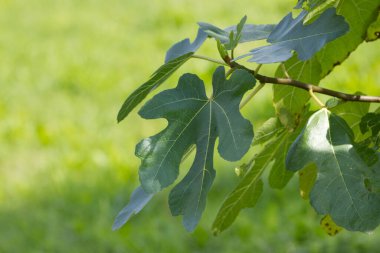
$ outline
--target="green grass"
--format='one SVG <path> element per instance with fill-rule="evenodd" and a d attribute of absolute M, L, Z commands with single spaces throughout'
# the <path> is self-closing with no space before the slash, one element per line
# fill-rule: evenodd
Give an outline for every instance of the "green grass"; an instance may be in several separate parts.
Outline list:
<path fill-rule="evenodd" d="M 217 237 L 213 237 L 210 226 L 225 194 L 229 192 L 237 181 L 232 168 L 237 165 L 219 160 L 217 164 L 218 176 L 209 198 L 207 209 L 201 223 L 194 233 L 187 233 L 181 224 L 181 219 L 171 217 L 167 205 L 167 190 L 157 196 L 144 210 L 117 233 L 111 231 L 113 220 L 119 210 L 127 203 L 131 191 L 138 185 L 137 172 L 139 161 L 134 155 L 134 146 L 141 138 L 154 134 L 164 125 L 163 121 L 143 121 L 134 112 L 120 124 L 116 124 L 116 114 L 125 97 L 140 84 L 162 63 L 166 49 L 173 43 L 186 37 L 195 38 L 197 21 L 206 21 L 223 27 L 237 22 L 246 13 L 251 23 L 276 22 L 291 8 L 295 1 L 240 1 L 236 7 L 228 0 L 209 1 L 169 0 L 151 1 L 94 1 L 5 0 L 1 2 L 0 15 L 1 32 L 0 41 L 0 179 L 0 252 L 375 252 L 380 245 L 379 230 L 372 235 L 345 232 L 332 239 L 319 229 L 319 218 L 304 200 L 298 197 L 296 177 L 282 193 L 268 188 L 256 209 L 244 210 L 234 226 Z M 324 82 L 348 92 L 359 90 L 378 95 L 380 79 L 379 47 L 377 42 L 362 46 Z M 266 88 L 244 112 L 257 125 L 274 112 L 271 107 L 270 86 Z M 182 70 L 196 73 L 208 81 L 215 65 L 200 60 L 185 64 Z M 201 53 L 217 56 L 211 41 L 201 49 Z M 167 87 L 175 85 L 179 73 L 167 81 Z"/>

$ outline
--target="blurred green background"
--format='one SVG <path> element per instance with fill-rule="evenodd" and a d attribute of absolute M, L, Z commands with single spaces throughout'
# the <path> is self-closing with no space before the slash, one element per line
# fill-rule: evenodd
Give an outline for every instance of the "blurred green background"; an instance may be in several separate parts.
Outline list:
<path fill-rule="evenodd" d="M 244 14 L 248 14 L 248 23 L 275 23 L 290 10 L 296 0 L 253 1 L 243 0 L 236 2 L 225 0 L 212 1 L 184 0 L 109 0 L 0 0 L 0 235 L 0 252 L 378 252 L 380 245 L 380 230 L 367 234 L 343 232 L 335 237 L 329 237 L 319 227 L 319 217 L 298 194 L 298 184 L 296 176 L 283 191 L 273 190 L 266 186 L 264 194 L 256 208 L 243 211 L 234 226 L 217 237 L 212 236 L 211 224 L 224 197 L 238 181 L 233 169 L 238 163 L 228 163 L 218 158 L 216 166 L 218 175 L 210 194 L 206 211 L 198 228 L 192 233 L 187 233 L 181 223 L 181 218 L 171 216 L 167 204 L 168 189 L 156 196 L 143 211 L 119 231 L 111 232 L 113 220 L 120 209 L 128 202 L 130 193 L 138 184 L 137 172 L 140 161 L 134 156 L 134 147 L 139 140 L 156 132 L 164 126 L 164 121 L 142 121 L 135 111 L 122 123 L 116 124 L 116 114 L 126 96 L 145 80 L 163 61 L 166 50 L 175 42 L 187 37 L 195 38 L 198 21 L 209 22 L 222 27 L 237 23 Z M 379 42 L 363 45 L 323 83 L 350 93 L 358 90 L 379 96 L 380 72 L 380 53 Z M 243 112 L 257 126 L 273 113 L 270 90 L 269 84 Z M 180 73 L 192 71 L 208 81 L 216 65 L 193 59 L 166 83 L 166 87 L 174 86 Z M 210 40 L 199 53 L 217 57 L 215 43 Z M 274 67 L 267 67 L 263 71 L 272 72 Z"/>

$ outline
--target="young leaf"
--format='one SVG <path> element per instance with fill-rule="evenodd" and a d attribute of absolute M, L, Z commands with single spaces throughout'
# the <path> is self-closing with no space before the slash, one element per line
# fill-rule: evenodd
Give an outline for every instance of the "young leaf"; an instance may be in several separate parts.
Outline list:
<path fill-rule="evenodd" d="M 136 214 L 140 212 L 146 204 L 150 201 L 154 194 L 150 194 L 146 193 L 139 185 L 139 187 L 135 189 L 131 196 L 130 201 L 127 206 L 126 206 L 120 211 L 115 220 L 112 229 L 116 230 L 122 227 L 131 217 L 131 216 Z"/>
<path fill-rule="evenodd" d="M 287 158 L 287 168 L 294 171 L 299 170 L 311 163 L 315 163 L 318 168 L 318 176 L 310 195 L 311 204 L 319 214 L 330 214 L 333 220 L 339 225 L 349 230 L 360 231 L 369 231 L 374 229 L 380 222 L 380 195 L 369 191 L 365 185 L 365 175 L 370 173 L 372 169 L 365 164 L 360 157 L 355 149 L 352 139 L 352 131 L 343 119 L 333 114 L 326 109 L 322 109 L 311 116 L 304 130 L 290 148 Z"/>
<path fill-rule="evenodd" d="M 125 101 L 119 111 L 117 118 L 118 122 L 122 121 L 150 92 L 152 90 L 160 85 L 167 79 L 182 65 L 188 60 L 189 60 L 194 53 L 191 52 L 171 60 L 163 65 L 153 73 L 152 77 L 148 81 L 143 84 L 130 95 Z"/>
<path fill-rule="evenodd" d="M 172 60 L 174 59 L 182 56 L 189 53 L 195 53 L 204 42 L 207 38 L 207 34 L 200 29 L 198 29 L 197 37 L 196 38 L 192 44 L 189 39 L 185 39 L 175 44 L 167 51 L 165 59 L 165 63 L 167 63 Z"/>
<path fill-rule="evenodd" d="M 239 105 L 244 93 L 253 88 L 256 80 L 250 73 L 244 70 L 237 70 L 233 72 L 229 80 L 225 80 L 225 72 L 223 67 L 218 67 L 213 76 L 213 95 L 209 99 L 206 95 L 203 82 L 196 75 L 186 74 L 181 77 L 177 87 L 160 93 L 147 102 L 139 112 L 142 117 L 147 119 L 164 118 L 168 120 L 168 126 L 163 131 L 156 135 L 142 140 L 136 147 L 136 155 L 142 160 L 139 173 L 142 186 L 147 193 L 154 193 L 173 183 L 178 175 L 178 171 L 181 160 L 187 150 L 194 144 L 196 145 L 196 153 L 194 161 L 188 173 L 181 182 L 174 187 L 170 194 L 169 203 L 173 215 L 184 215 L 183 222 L 187 230 L 192 231 L 196 226 L 205 207 L 206 201 L 206 196 L 215 176 L 215 171 L 213 167 L 213 152 L 216 138 L 220 137 L 218 151 L 221 156 L 230 161 L 239 160 L 248 150 L 253 138 L 253 131 L 251 123 L 242 117 L 239 111 Z"/>
<path fill-rule="evenodd" d="M 254 159 L 253 165 L 236 187 L 228 196 L 226 200 L 223 203 L 212 225 L 214 234 L 218 234 L 228 228 L 234 221 L 242 209 L 253 207 L 255 206 L 262 192 L 263 184 L 261 180 L 261 176 L 263 172 L 274 159 L 276 159 L 277 154 L 286 140 L 287 134 L 285 131 L 266 145 L 265 147 Z"/>
<path fill-rule="evenodd" d="M 269 34 L 271 33 L 275 26 L 270 24 L 264 25 L 245 24 L 241 30 L 241 36 L 238 43 L 243 43 L 253 41 L 260 40 L 268 38 Z M 200 29 L 207 33 L 211 37 L 221 41 L 228 49 L 232 48 L 227 47 L 230 43 L 230 35 L 231 31 L 237 34 L 238 32 L 237 26 L 232 26 L 225 29 L 222 29 L 210 24 L 202 22 L 199 22 Z"/>
<path fill-rule="evenodd" d="M 292 19 L 292 14 L 290 13 L 279 23 L 269 36 L 267 41 L 272 44 L 254 49 L 248 54 L 245 56 L 252 56 L 249 61 L 263 64 L 268 63 L 283 62 L 290 58 L 293 50 L 297 52 L 298 58 L 303 61 L 309 59 L 327 43 L 345 34 L 349 29 L 349 27 L 342 16 L 336 15 L 335 10 L 332 8 L 327 10 L 315 21 L 311 24 L 306 26 L 303 25 L 303 20 L 307 14 L 307 11 L 303 11 L 296 19 Z"/>
<path fill-rule="evenodd" d="M 242 36 L 242 31 L 246 22 L 247 18 L 247 16 L 244 16 L 236 27 L 236 31 L 231 30 L 230 33 L 230 43 L 229 48 L 232 49 L 236 48 L 239 43 Z"/>

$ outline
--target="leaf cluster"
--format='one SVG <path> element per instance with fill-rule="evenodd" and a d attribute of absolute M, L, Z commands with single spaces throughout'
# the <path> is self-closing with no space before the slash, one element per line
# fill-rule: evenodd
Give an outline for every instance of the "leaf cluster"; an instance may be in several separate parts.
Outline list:
<path fill-rule="evenodd" d="M 200 22 L 197 36 L 192 43 L 188 38 L 175 44 L 167 51 L 164 64 L 143 84 L 126 99 L 118 114 L 118 121 L 122 120 L 153 90 L 159 86 L 188 60 L 198 58 L 229 67 L 227 74 L 224 67 L 217 67 L 212 77 L 212 95 L 206 96 L 204 83 L 197 75 L 187 73 L 180 77 L 176 88 L 160 91 L 139 110 L 139 115 L 146 119 L 165 118 L 168 123 L 167 127 L 155 135 L 144 139 L 136 146 L 136 156 L 142 160 L 139 172 L 141 185 L 132 194 L 129 204 L 118 214 L 113 229 L 118 229 L 145 206 L 155 194 L 174 183 L 177 179 L 181 162 L 195 149 L 195 157 L 187 173 L 172 189 L 169 195 L 169 206 L 173 216 L 182 215 L 185 228 L 190 232 L 195 229 L 206 206 L 206 199 L 216 175 L 214 164 L 214 149 L 218 139 L 218 154 L 227 161 L 239 161 L 251 148 L 252 158 L 238 169 L 240 181 L 223 202 L 212 226 L 215 234 L 222 232 L 232 224 L 242 209 L 254 207 L 264 191 L 263 176 L 265 170 L 270 170 L 268 181 L 271 188 L 283 189 L 298 170 L 301 197 L 308 200 L 317 213 L 324 216 L 322 223 L 329 234 L 334 235 L 343 228 L 353 231 L 370 231 L 376 228 L 380 222 L 380 110 L 370 110 L 369 103 L 344 101 L 336 99 L 329 100 L 325 105 L 314 95 L 312 88 L 308 92 L 292 84 L 293 79 L 315 86 L 363 42 L 370 35 L 377 29 L 380 1 L 299 0 L 295 8 L 302 9 L 294 19 L 292 11 L 276 24 L 247 24 L 247 16 L 243 17 L 238 24 L 223 29 L 211 24 Z M 285 80 L 283 85 L 273 85 L 273 102 L 276 113 L 254 132 L 252 122 L 241 115 L 240 110 L 264 85 L 263 80 Z M 215 39 L 221 60 L 212 59 L 194 54 L 208 38 Z M 235 48 L 240 44 L 265 39 L 267 43 L 235 58 Z M 279 63 L 275 76 L 283 79 L 265 78 L 257 73 L 262 64 Z M 249 69 L 238 62 L 247 57 L 258 66 L 256 70 Z M 311 110 L 310 97 L 322 108 L 315 111 Z M 242 102 L 243 96 L 254 88 L 246 101 Z"/>

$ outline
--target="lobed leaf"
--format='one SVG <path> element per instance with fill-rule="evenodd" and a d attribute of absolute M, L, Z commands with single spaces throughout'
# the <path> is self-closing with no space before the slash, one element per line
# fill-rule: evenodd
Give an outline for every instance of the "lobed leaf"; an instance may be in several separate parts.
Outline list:
<path fill-rule="evenodd" d="M 310 195 L 311 204 L 319 214 L 330 214 L 333 220 L 339 225 L 349 230 L 360 231 L 370 231 L 377 227 L 380 222 L 380 195 L 368 190 L 365 184 L 366 175 L 370 174 L 373 169 L 365 164 L 357 152 L 352 139 L 353 137 L 352 131 L 344 120 L 325 109 L 322 109 L 312 115 L 303 131 L 292 145 L 287 156 L 287 168 L 294 171 L 299 170 L 311 163 L 315 163 L 318 168 L 318 176 Z"/>
<path fill-rule="evenodd" d="M 147 119 L 164 118 L 168 120 L 168 126 L 161 132 L 154 136 L 142 140 L 136 147 L 136 155 L 142 160 L 139 172 L 142 187 L 148 193 L 154 193 L 172 184 L 177 177 L 180 163 L 187 150 L 195 144 L 197 149 L 194 161 L 187 175 L 172 190 L 169 197 L 170 208 L 173 215 L 183 215 L 183 222 L 186 229 L 192 231 L 197 224 L 205 207 L 207 194 L 215 176 L 215 171 L 213 165 L 213 154 L 216 138 L 219 138 L 218 152 L 221 156 L 230 161 L 239 160 L 248 150 L 253 138 L 253 131 L 251 123 L 242 117 L 239 111 L 239 104 L 245 92 L 253 88 L 255 81 L 254 77 L 248 72 L 244 70 L 235 70 L 229 80 L 225 80 L 225 72 L 223 67 L 218 67 L 213 76 L 213 97 L 207 98 L 205 91 L 204 84 L 196 75 L 186 74 L 181 77 L 176 88 L 161 92 L 145 104 L 139 112 L 142 117 Z"/>
<path fill-rule="evenodd" d="M 122 121 L 152 90 L 160 85 L 167 79 L 181 66 L 188 60 L 190 59 L 194 52 L 190 52 L 171 60 L 163 65 L 155 71 L 149 80 L 143 84 L 137 89 L 126 99 L 118 113 L 117 118 L 118 122 Z"/>
<path fill-rule="evenodd" d="M 262 64 L 280 62 L 286 61 L 287 59 L 291 58 L 293 50 L 297 52 L 298 58 L 303 61 L 308 60 L 327 43 L 345 34 L 349 29 L 349 27 L 342 16 L 336 15 L 334 7 L 327 10 L 315 21 L 311 24 L 307 26 L 303 25 L 303 20 L 306 16 L 308 12 L 306 11 L 301 12 L 297 18 L 293 19 L 290 12 L 275 28 L 267 39 L 267 41 L 272 44 L 254 49 L 248 54 L 245 56 L 252 56 L 248 61 L 254 62 Z"/>

